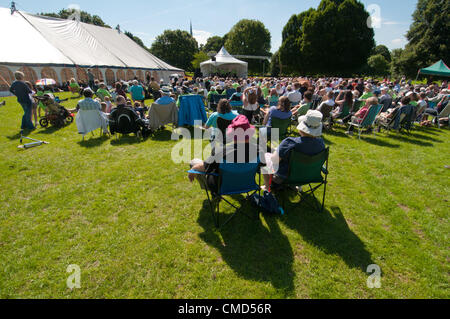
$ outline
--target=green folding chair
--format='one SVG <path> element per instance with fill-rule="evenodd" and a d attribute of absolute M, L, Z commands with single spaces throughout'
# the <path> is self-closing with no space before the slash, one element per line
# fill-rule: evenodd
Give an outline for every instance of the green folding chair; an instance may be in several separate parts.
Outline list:
<path fill-rule="evenodd" d="M 371 106 L 361 123 L 357 123 L 349 122 L 349 125 L 352 126 L 356 127 L 358 130 L 358 134 L 360 140 L 361 138 L 361 134 L 364 129 L 366 129 L 373 128 L 376 118 L 380 113 L 383 107 L 383 105 L 375 105 Z M 375 136 L 375 130 L 373 130 L 374 134 Z"/>
<path fill-rule="evenodd" d="M 290 118 L 282 120 L 282 119 L 277 118 L 273 117 L 271 121 L 271 127 L 272 129 L 276 128 L 279 129 L 279 133 L 280 139 L 284 140 L 289 134 L 289 129 L 291 125 L 292 121 Z"/>
<path fill-rule="evenodd" d="M 294 190 L 300 197 L 302 202 L 307 198 L 314 198 L 315 207 L 321 212 L 324 210 L 326 194 L 329 170 L 328 172 L 329 148 L 327 148 L 322 152 L 313 156 L 306 155 L 302 153 L 294 151 L 290 154 L 288 177 L 281 185 L 271 184 L 272 190 L 277 193 L 283 192 L 286 188 Z M 315 192 L 322 187 L 324 186 L 323 198 L 321 207 L 318 206 Z M 299 188 L 307 185 L 310 188 L 306 192 L 300 191 Z"/>

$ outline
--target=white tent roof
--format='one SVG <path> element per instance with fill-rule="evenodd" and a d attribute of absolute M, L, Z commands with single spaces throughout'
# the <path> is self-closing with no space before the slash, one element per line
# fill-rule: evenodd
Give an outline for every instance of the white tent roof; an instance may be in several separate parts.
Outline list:
<path fill-rule="evenodd" d="M 235 64 L 248 67 L 248 63 L 237 59 L 235 58 L 230 54 L 228 52 L 225 48 L 226 47 L 222 47 L 222 48 L 219 52 L 215 57 L 216 59 L 216 63 L 211 60 L 201 63 L 200 66 L 209 65 L 219 66 L 225 64 Z"/>
<path fill-rule="evenodd" d="M 224 70 L 230 72 L 234 72 L 240 77 L 247 77 L 248 69 L 248 63 L 237 59 L 230 55 L 224 47 L 223 47 L 215 57 L 216 61 L 215 62 L 211 60 L 201 63 L 200 65 L 203 75 L 208 76 L 215 73 L 219 70 Z"/>
<path fill-rule="evenodd" d="M 183 71 L 172 66 L 155 57 L 124 34 L 112 29 L 100 27 L 70 20 L 66 20 L 33 15 L 22 12 L 15 12 L 12 16 L 9 9 L 0 8 L 0 29 L 2 41 L 5 45 L 0 52 L 0 64 L 62 65 L 67 66 L 72 65 L 88 67 L 133 68 L 156 70 Z"/>
<path fill-rule="evenodd" d="M 48 42 L 41 33 L 40 33 L 19 14 L 11 15 L 10 10 L 4 8 L 0 8 L 0 25 L 2 45 L 0 52 L 0 64 L 7 63 L 51 64 L 72 64 L 72 62 L 57 49 Z M 17 35 L 23 33 L 23 37 Z"/>

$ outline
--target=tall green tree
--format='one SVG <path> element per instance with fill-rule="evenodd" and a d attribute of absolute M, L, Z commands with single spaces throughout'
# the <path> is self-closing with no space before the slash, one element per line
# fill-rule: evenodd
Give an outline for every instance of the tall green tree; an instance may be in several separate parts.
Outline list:
<path fill-rule="evenodd" d="M 442 59 L 447 63 L 450 63 L 450 1 L 446 0 L 419 0 L 415 11 L 413 14 L 413 22 L 407 34 L 408 43 L 400 58 L 395 62 L 399 64 L 395 67 L 398 72 L 410 77 L 414 77 L 419 69 L 426 67 Z"/>
<path fill-rule="evenodd" d="M 110 28 L 110 26 L 105 23 L 98 15 L 92 15 L 85 11 L 81 11 L 80 14 L 80 21 L 86 23 L 96 25 L 98 26 Z M 63 19 L 67 19 L 75 13 L 75 9 L 63 9 L 56 13 L 40 13 L 40 15 Z"/>
<path fill-rule="evenodd" d="M 245 19 L 240 21 L 235 25 L 233 27 L 227 35 L 225 45 L 230 54 L 239 55 L 271 56 L 270 50 L 271 48 L 271 35 L 269 31 L 262 22 L 255 20 L 249 20 Z M 258 60 L 251 60 L 241 59 L 249 63 L 249 72 L 262 72 L 263 67 L 261 63 L 266 63 L 268 69 L 268 62 L 266 61 L 262 62 Z"/>
<path fill-rule="evenodd" d="M 270 70 L 271 76 L 272 76 L 276 77 L 280 75 L 281 71 L 280 60 L 280 51 L 278 50 L 273 54 L 271 59 Z"/>
<path fill-rule="evenodd" d="M 126 35 L 134 41 L 139 45 L 144 48 L 147 49 L 145 45 L 142 40 L 143 39 L 141 39 L 137 36 L 133 35 L 131 32 L 127 31 L 126 30 L 124 34 Z"/>
<path fill-rule="evenodd" d="M 355 0 L 322 0 L 317 9 L 311 9 L 291 18 L 283 31 L 283 41 L 280 51 L 280 56 L 284 71 L 286 69 L 304 74 L 333 74 L 350 75 L 363 67 L 375 46 L 373 30 L 366 25 L 369 15 L 362 4 Z"/>
<path fill-rule="evenodd" d="M 206 52 L 202 51 L 198 51 L 194 56 L 194 60 L 192 62 L 192 68 L 193 66 L 194 70 L 196 69 L 200 69 L 200 65 L 201 63 L 210 59 Z"/>
<path fill-rule="evenodd" d="M 372 53 L 372 55 L 377 55 L 379 54 L 383 56 L 386 60 L 386 61 L 391 62 L 392 59 L 390 50 L 384 45 L 377 45 L 374 49 Z"/>
<path fill-rule="evenodd" d="M 180 30 L 167 30 L 160 34 L 153 43 L 150 49 L 150 52 L 161 59 L 172 65 L 189 71 L 193 70 L 192 62 L 196 53 L 198 52 L 198 43 L 188 32 Z"/>
<path fill-rule="evenodd" d="M 390 74 L 390 64 L 384 56 L 380 54 L 377 54 L 370 57 L 369 57 L 368 61 L 368 65 L 372 74 L 372 75 L 379 76 L 385 76 L 389 74 Z"/>
<path fill-rule="evenodd" d="M 219 52 L 221 48 L 225 45 L 225 41 L 224 37 L 217 36 L 213 36 L 213 37 L 208 38 L 207 42 L 202 49 L 205 53 L 214 52 Z"/>
<path fill-rule="evenodd" d="M 284 28 L 282 34 L 282 44 L 279 51 L 280 58 L 280 62 L 283 67 L 283 73 L 290 74 L 290 73 L 301 72 L 303 63 L 302 52 L 303 25 L 306 18 L 316 10 L 311 8 L 307 11 L 301 13 L 297 15 L 293 15 L 288 22 Z"/>

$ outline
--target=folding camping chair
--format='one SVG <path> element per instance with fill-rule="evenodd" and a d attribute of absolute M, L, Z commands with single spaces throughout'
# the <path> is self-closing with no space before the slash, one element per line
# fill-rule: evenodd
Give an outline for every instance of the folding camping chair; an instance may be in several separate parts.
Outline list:
<path fill-rule="evenodd" d="M 332 127 L 332 118 L 331 113 L 334 107 L 328 104 L 324 103 L 321 106 L 320 112 L 322 113 L 323 117 L 323 121 L 324 128 L 329 129 L 333 128 Z"/>
<path fill-rule="evenodd" d="M 261 176 L 258 162 L 256 163 L 246 163 L 242 164 L 236 163 L 222 163 L 219 167 L 220 174 L 209 174 L 192 170 L 187 172 L 201 176 L 206 176 L 206 181 L 209 176 L 213 176 L 218 178 L 218 190 L 211 190 L 208 185 L 207 181 L 201 185 L 205 190 L 214 220 L 215 226 L 219 229 L 229 223 L 244 206 L 237 207 L 224 197 L 242 194 L 247 194 L 246 201 L 255 193 L 260 192 Z M 225 202 L 236 209 L 235 213 L 230 217 L 220 226 L 220 204 L 221 200 Z M 256 182 L 256 175 L 259 174 L 259 186 Z M 214 208 L 214 203 L 217 202 L 217 207 Z"/>
<path fill-rule="evenodd" d="M 315 192 L 324 185 L 324 190 L 322 204 L 321 208 L 317 206 L 316 200 L 315 202 L 316 208 L 322 213 L 324 209 L 328 179 L 329 170 L 328 172 L 329 147 L 322 152 L 314 156 L 310 156 L 293 150 L 290 155 L 288 177 L 281 185 L 271 183 L 271 188 L 274 192 L 279 194 L 280 192 L 285 193 L 283 190 L 289 188 L 296 191 L 300 198 L 302 203 L 305 198 L 312 197 L 315 201 L 316 199 Z M 309 190 L 305 192 L 299 191 L 297 187 L 301 187 L 304 186 L 309 186 Z M 313 187 L 314 184 L 318 184 L 317 186 Z"/>
<path fill-rule="evenodd" d="M 353 108 L 352 113 L 357 113 L 362 107 L 364 103 L 364 101 L 358 100 L 358 99 L 354 101 L 354 105 Z"/>
<path fill-rule="evenodd" d="M 279 136 L 280 142 L 282 141 L 290 135 L 289 129 L 290 129 L 292 122 L 291 118 L 285 119 L 284 120 L 277 118 L 273 117 L 271 121 L 271 130 L 276 129 L 280 130 L 279 131 Z M 271 148 L 272 141 L 270 137 L 268 135 L 270 146 Z"/>
<path fill-rule="evenodd" d="M 443 119 L 448 118 L 449 120 L 449 127 L 450 125 L 450 101 L 445 107 L 437 116 L 430 114 L 425 114 L 432 117 L 434 122 L 437 124 L 438 128 L 441 128 L 440 120 Z"/>
<path fill-rule="evenodd" d="M 162 105 L 153 103 L 149 111 L 149 128 L 155 131 L 166 125 L 171 124 L 174 130 L 178 126 L 178 109 L 175 103 L 173 103 L 166 105 Z"/>
<path fill-rule="evenodd" d="M 274 107 L 278 106 L 279 102 L 277 101 L 271 101 L 273 102 L 269 102 L 269 106 L 272 107 L 273 107 L 276 106 Z"/>
<path fill-rule="evenodd" d="M 233 94 L 237 92 L 236 89 L 232 88 L 234 89 L 227 89 L 226 92 L 226 98 L 229 100 Z"/>
<path fill-rule="evenodd" d="M 323 99 L 323 97 L 315 95 L 313 98 L 311 109 L 312 110 L 318 109 L 317 108 L 321 103 Z"/>
<path fill-rule="evenodd" d="M 220 117 L 218 117 L 217 120 L 217 127 L 215 130 L 215 132 L 219 131 L 221 134 L 222 140 L 217 140 L 217 137 L 214 133 L 211 137 L 211 141 L 212 147 L 213 149 L 215 147 L 215 143 L 218 142 L 222 145 L 226 145 L 226 131 L 229 125 L 231 125 L 232 121 L 233 120 L 227 120 Z"/>
<path fill-rule="evenodd" d="M 128 135 L 134 133 L 139 142 L 143 137 L 143 133 L 145 125 L 145 121 L 139 118 L 139 117 L 134 111 L 134 110 L 128 107 L 123 107 L 125 108 L 117 109 L 111 113 L 109 121 L 110 130 L 111 134 L 115 136 L 117 141 L 121 135 Z"/>
<path fill-rule="evenodd" d="M 230 104 L 233 110 L 237 111 L 240 114 L 244 113 L 243 112 L 243 102 L 241 101 L 231 101 Z"/>
<path fill-rule="evenodd" d="M 336 123 L 340 125 L 344 125 L 344 119 L 348 118 L 350 116 L 351 112 L 350 107 L 349 107 L 346 102 L 343 107 L 343 109 L 341 113 L 335 118 L 332 117 L 331 120 L 331 126 L 332 126 Z"/>
<path fill-rule="evenodd" d="M 397 121 L 397 117 L 400 116 L 399 122 L 401 123 L 405 119 L 406 115 L 405 113 L 401 114 L 400 113 L 398 108 L 393 110 L 394 114 L 391 114 L 391 118 L 387 119 L 388 118 L 381 118 L 377 120 L 376 119 L 375 125 L 377 126 L 377 130 L 379 133 L 383 129 L 387 131 L 388 132 L 394 129 L 396 121 Z"/>
<path fill-rule="evenodd" d="M 379 114 L 383 107 L 383 105 L 372 105 L 364 118 L 361 123 L 357 123 L 351 122 L 349 124 L 350 126 L 354 126 L 358 129 L 359 135 L 359 139 L 361 139 L 361 134 L 364 129 L 368 129 L 372 127 L 374 125 L 376 118 Z"/>

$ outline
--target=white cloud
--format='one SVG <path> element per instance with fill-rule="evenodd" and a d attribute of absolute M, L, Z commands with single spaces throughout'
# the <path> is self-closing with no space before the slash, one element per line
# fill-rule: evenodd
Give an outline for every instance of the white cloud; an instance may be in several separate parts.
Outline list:
<path fill-rule="evenodd" d="M 397 47 L 403 47 L 407 42 L 405 38 L 397 38 L 392 40 L 391 39 L 391 44 Z"/>
<path fill-rule="evenodd" d="M 209 39 L 212 35 L 212 33 L 206 31 L 200 30 L 193 30 L 193 36 L 197 41 L 199 45 L 204 44 L 202 45 L 206 44 L 208 37 Z"/>
<path fill-rule="evenodd" d="M 383 21 L 383 25 L 398 25 L 402 24 L 400 22 L 390 21 Z"/>

